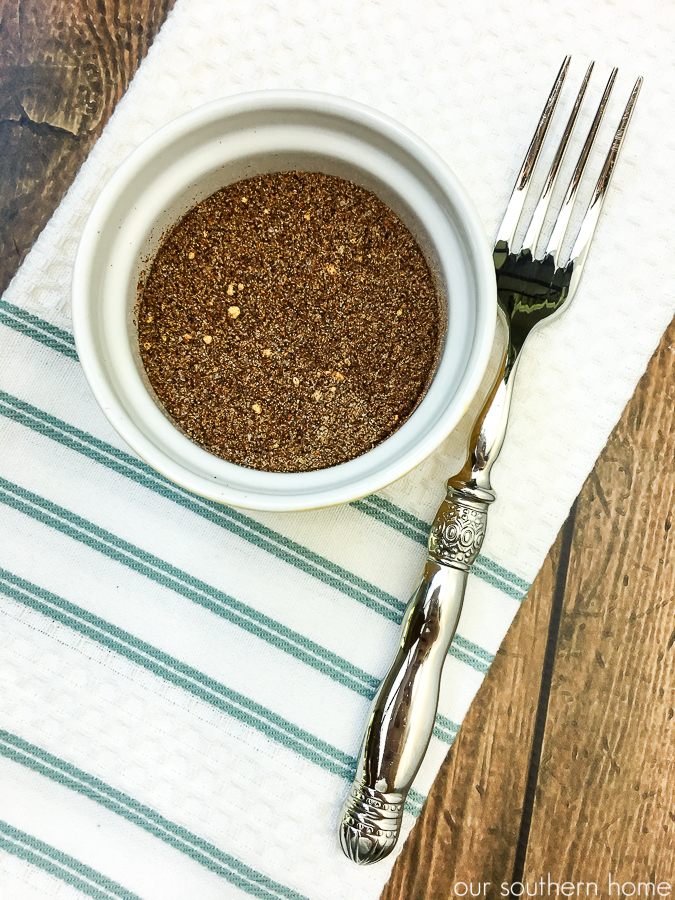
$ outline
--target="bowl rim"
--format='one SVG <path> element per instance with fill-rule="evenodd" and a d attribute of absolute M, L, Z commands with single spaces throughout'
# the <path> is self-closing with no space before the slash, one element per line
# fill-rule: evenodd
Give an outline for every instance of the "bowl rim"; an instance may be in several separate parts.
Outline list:
<path fill-rule="evenodd" d="M 492 256 L 483 224 L 465 188 L 439 154 L 407 127 L 387 115 L 358 102 L 332 94 L 298 90 L 263 90 L 221 98 L 186 112 L 153 133 L 125 158 L 101 190 L 86 222 L 76 253 L 72 285 L 73 329 L 78 355 L 92 392 L 107 418 L 127 444 L 155 470 L 192 493 L 234 506 L 263 511 L 299 511 L 347 503 L 377 491 L 394 482 L 427 458 L 454 429 L 481 386 L 491 353 L 496 322 L 497 293 Z M 486 308 L 477 316 L 471 360 L 453 397 L 452 414 L 446 410 L 413 448 L 381 470 L 318 490 L 310 488 L 318 473 L 338 472 L 376 451 L 378 447 L 337 467 L 301 473 L 271 473 L 246 468 L 246 473 L 256 472 L 271 488 L 247 492 L 220 481 L 217 485 L 173 459 L 143 434 L 126 411 L 109 382 L 97 349 L 88 279 L 98 247 L 97 238 L 128 181 L 166 148 L 197 128 L 247 112 L 284 109 L 290 106 L 302 111 L 334 114 L 377 131 L 409 153 L 440 183 L 456 209 L 470 249 L 476 295 Z M 281 477 L 287 486 L 293 478 L 294 489 L 281 493 L 272 486 Z M 392 437 L 414 421 L 416 411 Z"/>

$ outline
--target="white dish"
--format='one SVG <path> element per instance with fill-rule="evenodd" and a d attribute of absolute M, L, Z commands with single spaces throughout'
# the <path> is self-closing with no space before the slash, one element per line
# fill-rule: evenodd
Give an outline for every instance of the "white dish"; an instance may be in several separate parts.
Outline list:
<path fill-rule="evenodd" d="M 405 474 L 430 454 L 455 427 L 477 391 L 488 363 L 496 317 L 496 286 L 491 255 L 482 224 L 464 189 L 438 155 L 406 128 L 378 112 L 342 98 L 310 92 L 272 91 L 240 95 L 211 103 L 182 116 L 149 138 L 119 167 L 96 201 L 77 250 L 73 282 L 73 322 L 78 355 L 97 401 L 116 430 L 140 457 L 173 481 L 198 494 L 227 504 L 261 510 L 299 510 L 343 503 L 374 492 Z M 447 326 L 435 375 L 422 402 L 401 428 L 373 450 L 344 464 L 323 470 L 294 474 L 268 473 L 238 466 L 214 456 L 190 440 L 174 425 L 152 391 L 139 356 L 134 318 L 139 277 L 156 251 L 166 230 L 196 203 L 223 186 L 254 175 L 292 169 L 321 172 L 346 178 L 374 192 L 402 219 L 421 245 L 447 305 Z"/>

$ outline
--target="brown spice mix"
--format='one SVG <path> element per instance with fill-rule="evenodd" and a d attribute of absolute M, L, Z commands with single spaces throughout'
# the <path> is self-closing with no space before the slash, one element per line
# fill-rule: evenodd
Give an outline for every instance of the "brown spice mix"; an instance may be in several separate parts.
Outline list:
<path fill-rule="evenodd" d="M 215 455 L 246 467 L 278 472 L 298 472 L 335 466 L 369 451 L 399 428 L 419 403 L 434 371 L 443 316 L 435 286 L 419 246 L 401 221 L 374 194 L 340 178 L 318 173 L 287 172 L 260 176 L 232 184 L 199 203 L 169 232 L 159 249 L 142 290 L 138 313 L 139 349 L 149 380 L 165 408 L 186 435 Z"/>

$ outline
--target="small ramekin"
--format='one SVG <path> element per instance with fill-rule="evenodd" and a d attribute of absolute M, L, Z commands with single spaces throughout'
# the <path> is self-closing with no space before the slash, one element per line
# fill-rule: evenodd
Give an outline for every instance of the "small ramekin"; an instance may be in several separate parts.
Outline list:
<path fill-rule="evenodd" d="M 456 426 L 478 389 L 490 358 L 496 315 L 496 287 L 491 255 L 482 223 L 465 191 L 442 159 L 417 136 L 387 116 L 349 100 L 313 92 L 273 91 L 245 94 L 217 101 L 181 116 L 146 140 L 116 171 L 97 199 L 79 244 L 73 278 L 73 321 L 77 350 L 92 391 L 111 424 L 138 455 L 166 477 L 197 494 L 231 505 L 260 510 L 292 511 L 345 503 L 376 491 L 401 477 L 428 456 Z M 423 400 L 402 427 L 374 449 L 350 461 L 328 469 L 294 474 L 272 473 L 245 468 L 216 457 L 187 438 L 172 422 L 151 389 L 140 359 L 134 320 L 139 279 L 167 229 L 195 204 L 221 187 L 254 175 L 293 169 L 322 172 L 346 178 L 376 193 L 407 225 L 424 251 L 446 305 L 446 327 L 437 369 Z"/>

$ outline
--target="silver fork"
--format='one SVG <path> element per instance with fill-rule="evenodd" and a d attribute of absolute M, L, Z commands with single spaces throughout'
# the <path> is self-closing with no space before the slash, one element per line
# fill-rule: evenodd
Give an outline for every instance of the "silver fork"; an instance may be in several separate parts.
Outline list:
<path fill-rule="evenodd" d="M 424 756 L 434 727 L 442 667 L 460 616 L 467 578 L 484 539 L 489 504 L 496 498 L 490 483 L 490 472 L 504 441 L 515 373 L 525 340 L 535 329 L 565 310 L 576 292 L 592 238 L 642 82 L 638 77 L 622 116 L 567 263 L 561 262 L 561 250 L 577 192 L 618 71 L 612 71 L 582 150 L 544 255 L 536 256 L 538 239 L 594 64 L 588 68 L 519 253 L 513 251 L 513 242 L 536 164 L 557 104 L 571 57 L 566 57 L 554 84 L 522 166 L 496 240 L 493 253 L 498 289 L 498 324 L 506 340 L 498 377 L 474 425 L 464 466 L 447 484 L 447 493 L 432 525 L 424 573 L 404 615 L 397 655 L 372 704 L 354 782 L 342 809 L 339 824 L 339 838 L 345 854 L 359 864 L 370 864 L 388 855 L 397 841 L 407 794 Z"/>

